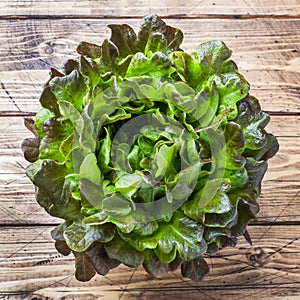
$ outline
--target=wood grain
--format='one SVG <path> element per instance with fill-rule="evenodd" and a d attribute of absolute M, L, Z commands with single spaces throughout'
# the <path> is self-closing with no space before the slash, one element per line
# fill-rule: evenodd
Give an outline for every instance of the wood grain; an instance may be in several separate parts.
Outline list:
<path fill-rule="evenodd" d="M 260 203 L 261 205 L 261 213 L 259 217 L 259 222 L 265 223 L 272 222 L 290 222 L 299 221 L 299 214 L 300 208 L 298 203 L 300 186 L 299 187 L 300 154 L 299 149 L 300 145 L 299 116 L 273 116 L 269 124 L 267 130 L 279 137 L 280 147 L 280 151 L 271 161 L 264 181 Z M 28 164 L 23 157 L 20 147 L 22 139 L 33 135 L 23 126 L 23 117 L 3 117 L 0 122 L 5 130 L 2 132 L 0 138 L 0 169 L 2 174 L 0 174 L 0 201 L 2 204 L 0 211 L 0 222 L 3 224 L 22 224 L 57 223 L 58 219 L 50 217 L 35 203 L 33 192 L 34 188 L 29 179 L 25 176 L 23 168 Z"/>
<path fill-rule="evenodd" d="M 277 136 L 280 144 L 280 149 L 277 155 L 271 159 L 269 166 L 269 170 L 266 175 L 266 180 L 300 180 L 300 168 L 299 164 L 300 158 L 300 116 L 272 116 L 271 121 L 266 129 L 270 132 Z M 0 137 L 0 174 L 24 174 L 24 169 L 28 164 L 24 158 L 21 149 L 22 139 L 33 136 L 24 126 L 22 117 L 3 117 L 0 118 L 3 131 Z"/>
<path fill-rule="evenodd" d="M 48 297 L 52 299 L 73 299 L 98 299 L 102 297 L 106 299 L 149 299 L 153 297 L 157 299 L 164 299 L 178 296 L 178 293 L 184 294 L 187 299 L 238 299 L 242 297 L 265 299 L 283 299 L 287 295 L 297 297 L 300 286 L 300 275 L 299 271 L 300 259 L 300 226 L 289 226 L 288 232 L 285 226 L 274 226 L 266 228 L 259 226 L 250 226 L 249 231 L 253 241 L 253 247 L 250 247 L 241 237 L 237 247 L 224 249 L 217 254 L 206 257 L 212 271 L 203 282 L 196 283 L 186 279 L 181 279 L 179 271 L 172 273 L 163 280 L 152 279 L 140 268 L 133 270 L 122 265 L 104 277 L 97 276 L 88 283 L 78 283 L 74 277 L 74 260 L 72 256 L 62 257 L 56 252 L 49 234 L 51 226 L 36 226 L 34 227 L 3 227 L 0 236 L 2 243 L 0 254 L 0 296 L 10 296 L 14 299 L 37 297 L 42 300 Z"/>
<path fill-rule="evenodd" d="M 295 0 L 286 1 L 282 0 L 273 1 L 269 0 L 265 1 L 260 0 L 250 1 L 248 0 L 236 2 L 235 0 L 208 0 L 196 1 L 188 0 L 184 1 L 174 0 L 141 0 L 137 1 L 129 0 L 122 1 L 122 0 L 109 1 L 103 0 L 98 1 L 94 0 L 90 1 L 61 1 L 15 0 L 10 1 L 5 1 L 1 2 L 0 7 L 1 13 L 3 17 L 19 16 L 38 17 L 62 17 L 99 18 L 116 17 L 120 16 L 125 17 L 139 17 L 149 13 L 156 13 L 165 17 L 170 16 L 183 18 L 188 17 L 211 16 L 215 17 L 222 16 L 235 17 L 239 15 L 246 16 L 296 16 L 300 14 L 300 6 L 299 1 Z"/>
<path fill-rule="evenodd" d="M 300 136 L 299 116 L 286 116 L 283 118 L 280 116 L 273 116 L 271 121 L 268 126 L 268 130 L 278 136 L 280 147 L 278 154 L 270 160 L 269 169 L 265 177 L 266 180 L 300 180 L 300 164 L 299 166 L 300 158 L 300 141 L 299 134 Z M 0 140 L 0 174 L 24 174 L 24 169 L 28 164 L 24 158 L 20 147 L 23 139 L 32 136 L 30 132 L 23 126 L 23 117 L 1 117 L 3 127 L 6 130 L 1 133 Z"/>
<path fill-rule="evenodd" d="M 0 6 L 0 229 L 0 299 L 56 300 L 61 299 L 122 299 L 163 300 L 167 299 L 236 300 L 242 299 L 291 300 L 300 300 L 300 214 L 300 87 L 300 0 L 201 0 L 197 1 L 159 0 L 84 0 L 80 1 L 68 0 L 2 0 Z M 279 137 L 280 151 L 270 162 L 268 171 L 265 177 L 259 202 L 261 207 L 257 223 L 252 222 L 248 228 L 253 242 L 252 248 L 240 237 L 237 247 L 225 249 L 207 258 L 211 271 L 202 282 L 196 283 L 180 277 L 180 272 L 171 273 L 162 280 L 153 280 L 140 268 L 133 270 L 124 266 L 114 269 L 105 277 L 97 276 L 87 284 L 75 281 L 73 256 L 63 257 L 55 250 L 50 231 L 60 220 L 47 215 L 34 199 L 34 187 L 24 173 L 24 168 L 27 164 L 22 155 L 20 148 L 21 140 L 32 135 L 24 128 L 22 116 L 35 114 L 39 107 L 38 99 L 51 67 L 59 68 L 64 61 L 77 56 L 75 50 L 78 43 L 83 40 L 99 44 L 111 35 L 106 25 L 113 23 L 128 23 L 137 30 L 141 16 L 150 13 L 157 13 L 166 19 L 167 23 L 182 29 L 185 37 L 182 49 L 191 52 L 199 43 L 213 39 L 222 39 L 233 51 L 233 59 L 238 65 L 241 72 L 251 84 L 251 92 L 259 99 L 263 109 L 272 113 L 272 120 L 266 129 Z"/>
<path fill-rule="evenodd" d="M 47 224 L 59 224 L 61 220 L 48 215 L 36 202 L 34 195 L 34 187 L 30 180 L 23 174 L 0 174 L 0 225 L 7 225 L 11 224 L 16 225 Z M 264 180 L 262 186 L 262 192 L 258 201 L 260 205 L 260 212 L 258 215 L 257 222 L 263 224 L 284 223 L 282 222 L 293 223 L 297 223 L 300 219 L 300 185 L 299 181 L 286 181 Z"/>
<path fill-rule="evenodd" d="M 278 138 L 280 146 L 279 152 L 277 153 L 275 157 L 270 160 L 269 165 L 269 171 L 266 173 L 265 178 L 267 180 L 300 180 L 300 155 L 299 151 L 300 145 L 300 139 L 296 137 L 284 137 L 282 138 Z M 23 157 L 21 149 L 17 148 L 11 149 L 0 149 L 0 174 L 23 174 L 25 168 L 28 164 Z"/>
<path fill-rule="evenodd" d="M 196 48 L 199 43 L 213 39 L 222 39 L 233 51 L 233 58 L 239 66 L 241 72 L 251 84 L 251 92 L 260 99 L 263 109 L 274 112 L 300 113 L 300 107 L 299 103 L 300 95 L 299 85 L 300 79 L 299 67 L 300 35 L 300 19 L 267 19 L 232 20 L 222 19 L 216 21 L 209 19 L 200 20 L 170 19 L 167 23 L 181 28 L 185 35 L 183 49 L 190 51 Z M 47 80 L 50 67 L 60 68 L 63 62 L 76 56 L 75 50 L 78 43 L 83 40 L 95 43 L 102 43 L 103 39 L 110 37 L 110 32 L 106 26 L 111 23 L 125 23 L 123 19 L 91 20 L 36 20 L 31 19 L 27 20 L 20 20 L 0 21 L 0 78 L 1 82 L 0 97 L 2 101 L 0 112 L 35 112 L 39 108 L 38 99 L 41 92 L 43 83 Z M 138 20 L 126 20 L 134 28 L 138 27 Z"/>

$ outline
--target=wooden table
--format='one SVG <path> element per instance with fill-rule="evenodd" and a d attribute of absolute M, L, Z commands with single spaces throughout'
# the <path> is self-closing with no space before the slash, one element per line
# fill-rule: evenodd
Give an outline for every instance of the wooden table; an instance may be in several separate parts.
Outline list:
<path fill-rule="evenodd" d="M 2 0 L 0 4 L 0 97 L 1 101 L 0 114 L 0 202 L 0 299 L 208 299 L 300 299 L 300 89 L 300 0 L 240 0 L 204 0 L 200 1 L 154 0 L 125 1 L 119 0 L 62 1 L 48 0 Z M 150 12 L 159 14 L 171 25 L 180 27 L 185 35 L 183 49 L 191 51 L 201 42 L 212 39 L 222 39 L 234 51 L 233 58 L 251 85 L 253 94 L 260 100 L 262 108 L 271 113 L 272 119 L 267 129 L 279 137 L 280 152 L 270 161 L 268 173 L 265 177 L 260 202 L 261 210 L 258 221 L 249 225 L 249 232 L 253 241 L 252 248 L 240 237 L 237 247 L 226 249 L 208 258 L 211 271 L 203 282 L 197 283 L 181 278 L 179 272 L 172 273 L 163 280 L 153 280 L 140 268 L 133 270 L 123 266 L 111 271 L 107 277 L 98 276 L 86 284 L 77 282 L 74 277 L 74 262 L 72 257 L 61 257 L 56 251 L 49 232 L 59 220 L 49 217 L 35 202 L 32 185 L 24 174 L 24 168 L 27 164 L 23 158 L 20 146 L 22 139 L 31 135 L 23 125 L 23 116 L 34 114 L 39 108 L 38 98 L 51 66 L 60 67 L 63 61 L 75 56 L 76 45 L 82 40 L 99 44 L 111 34 L 106 26 L 111 23 L 127 23 L 137 29 L 140 17 Z"/>

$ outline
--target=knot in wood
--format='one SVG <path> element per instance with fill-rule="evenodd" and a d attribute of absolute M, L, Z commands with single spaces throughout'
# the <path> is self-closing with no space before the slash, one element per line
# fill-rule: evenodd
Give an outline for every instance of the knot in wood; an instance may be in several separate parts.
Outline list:
<path fill-rule="evenodd" d="M 48 46 L 46 48 L 45 46 L 44 52 L 49 55 L 53 53 L 54 51 L 54 49 L 52 47 Z"/>
<path fill-rule="evenodd" d="M 268 257 L 266 251 L 265 251 L 260 247 L 253 247 L 255 248 L 251 248 L 250 250 L 246 255 L 247 259 L 249 263 L 250 264 L 257 267 L 261 267 L 267 262 L 266 259 Z"/>

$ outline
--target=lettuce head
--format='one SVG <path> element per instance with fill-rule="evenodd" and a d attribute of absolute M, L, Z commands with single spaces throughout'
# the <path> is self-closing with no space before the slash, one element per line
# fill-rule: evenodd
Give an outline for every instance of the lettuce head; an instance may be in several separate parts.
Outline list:
<path fill-rule="evenodd" d="M 179 48 L 184 36 L 181 30 L 169 26 L 156 15 L 147 15 L 142 20 L 138 34 L 129 25 L 110 24 L 111 36 L 100 45 L 83 42 L 76 48 L 80 56 L 66 61 L 61 72 L 53 69 L 39 100 L 42 107 L 33 119 L 26 119 L 25 124 L 34 133 L 34 137 L 23 140 L 22 148 L 26 159 L 31 163 L 26 169 L 26 173 L 36 187 L 36 201 L 51 215 L 64 220 L 52 232 L 56 247 L 64 256 L 72 252 L 75 257 L 76 279 L 87 282 L 97 273 L 104 275 L 121 263 L 131 267 L 142 265 L 147 272 L 155 277 L 161 277 L 180 266 L 182 275 L 199 282 L 208 271 L 205 255 L 236 244 L 238 235 L 244 235 L 249 239 L 246 229 L 248 222 L 255 217 L 259 210 L 257 199 L 260 193 L 261 182 L 267 169 L 267 160 L 278 151 L 277 139 L 263 129 L 269 121 L 269 115 L 261 110 L 258 100 L 249 94 L 249 84 L 239 72 L 237 66 L 230 58 L 231 52 L 222 41 L 210 41 L 200 44 L 193 53 L 188 53 Z"/>

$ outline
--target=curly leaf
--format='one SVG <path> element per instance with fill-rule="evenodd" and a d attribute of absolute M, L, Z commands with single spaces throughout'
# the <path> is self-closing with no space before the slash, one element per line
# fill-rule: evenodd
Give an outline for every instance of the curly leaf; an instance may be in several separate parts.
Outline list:
<path fill-rule="evenodd" d="M 133 29 L 129 26 L 125 24 L 119 25 L 121 24 L 111 24 L 107 26 L 111 29 L 111 36 L 110 40 L 117 46 L 119 51 L 120 57 L 125 57 L 131 54 L 135 53 L 135 49 L 136 35 Z"/>
<path fill-rule="evenodd" d="M 183 264 L 181 266 L 181 271 L 183 276 L 191 279 L 194 281 L 199 282 L 203 279 L 204 275 L 208 273 L 209 272 L 209 268 L 206 262 L 201 256 L 190 261 L 183 262 Z"/>
<path fill-rule="evenodd" d="M 226 143 L 226 168 L 228 169 L 235 170 L 239 170 L 245 165 L 246 161 L 242 154 L 244 150 L 245 144 L 245 139 L 243 131 L 239 124 L 232 122 L 228 122 L 225 127 L 224 134 L 225 139 Z"/>
<path fill-rule="evenodd" d="M 197 50 L 199 62 L 204 69 L 207 74 L 215 73 L 219 73 L 222 65 L 231 55 L 232 51 L 226 47 L 226 46 L 222 41 L 218 41 L 217 40 L 213 41 L 209 41 L 202 44 L 198 46 Z"/>
<path fill-rule="evenodd" d="M 76 279 L 83 282 L 87 282 L 88 281 L 95 276 L 96 272 L 90 259 L 86 253 L 79 253 L 73 252 L 75 257 L 75 275 Z"/>
<path fill-rule="evenodd" d="M 94 242 L 101 242 L 106 243 L 113 239 L 114 235 L 114 226 L 110 224 L 98 225 L 83 225 L 81 222 L 75 221 L 72 225 L 68 226 L 65 230 L 63 234 L 66 242 L 69 247 L 74 251 L 78 252 L 82 252 L 89 248 L 90 245 Z"/>
<path fill-rule="evenodd" d="M 155 254 L 154 252 L 149 250 L 145 254 L 145 258 L 143 262 L 143 266 L 147 272 L 151 275 L 156 278 L 161 278 L 167 275 L 169 267 L 168 268 L 168 264 L 161 262 Z"/>
<path fill-rule="evenodd" d="M 160 230 L 153 233 L 152 235 L 140 237 L 133 233 L 128 234 L 120 233 L 121 237 L 137 250 L 142 251 L 146 249 L 155 249 L 157 246 L 161 252 L 168 254 L 175 248 L 182 259 L 187 260 L 192 259 L 204 253 L 206 249 L 205 243 L 202 239 L 203 228 L 200 224 L 186 217 L 181 212 L 175 212 L 170 223 L 160 223 Z"/>
<path fill-rule="evenodd" d="M 24 154 L 25 159 L 30 162 L 32 163 L 38 160 L 39 156 L 40 139 L 41 138 L 37 136 L 33 138 L 28 138 L 24 139 L 21 145 L 21 148 Z"/>
<path fill-rule="evenodd" d="M 104 247 L 105 247 L 106 252 L 111 259 L 114 259 L 119 261 L 128 266 L 133 267 L 137 267 L 143 262 L 144 258 L 144 254 L 141 252 L 135 249 L 118 236 L 116 236 L 113 240 L 108 243 L 106 243 Z"/>
<path fill-rule="evenodd" d="M 55 243 L 55 247 L 59 253 L 60 253 L 65 256 L 68 256 L 71 252 L 71 250 L 67 245 L 65 241 L 56 241 Z"/>
<path fill-rule="evenodd" d="M 149 14 L 142 19 L 140 29 L 137 36 L 137 44 L 136 46 L 138 51 L 144 52 L 144 50 L 147 44 L 149 39 L 153 33 L 162 33 L 166 30 L 166 26 L 165 22 L 160 19 L 157 15 Z"/>
<path fill-rule="evenodd" d="M 214 77 L 214 82 L 215 82 L 220 95 L 220 103 L 219 112 L 225 111 L 229 120 L 233 120 L 238 114 L 237 102 L 247 96 L 249 88 L 248 82 L 239 74 L 231 73 L 226 73 L 228 74 L 221 75 L 217 77 Z"/>
<path fill-rule="evenodd" d="M 81 55 L 83 55 L 89 57 L 93 59 L 96 59 L 101 57 L 102 50 L 100 46 L 90 43 L 84 42 L 80 42 L 80 43 L 77 48 L 77 52 Z"/>
<path fill-rule="evenodd" d="M 198 192 L 193 195 L 183 206 L 183 210 L 186 215 L 195 220 L 202 222 L 204 222 L 204 214 L 209 213 L 223 214 L 230 211 L 232 207 L 230 200 L 226 193 L 230 187 L 229 183 L 220 179 L 212 179 L 205 187 Z"/>
<path fill-rule="evenodd" d="M 39 160 L 29 165 L 26 169 L 26 174 L 32 181 L 35 185 L 43 189 L 48 192 L 51 199 L 52 203 L 57 204 L 61 204 L 65 203 L 67 199 L 61 198 L 65 181 L 65 177 L 68 173 L 68 171 L 64 164 L 61 164 L 51 160 Z"/>
<path fill-rule="evenodd" d="M 121 262 L 109 258 L 104 248 L 104 245 L 99 243 L 93 243 L 91 247 L 86 251 L 86 254 L 89 258 L 98 274 L 102 275 L 106 275 L 109 271 L 109 270 L 114 268 L 118 266 Z"/>
<path fill-rule="evenodd" d="M 84 80 L 81 74 L 77 70 L 73 70 L 70 74 L 63 77 L 56 77 L 51 80 L 49 84 L 52 92 L 58 100 L 64 101 L 68 101 L 80 112 L 82 109 L 83 102 L 83 98 L 86 92 L 86 85 Z"/>

